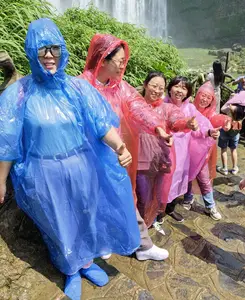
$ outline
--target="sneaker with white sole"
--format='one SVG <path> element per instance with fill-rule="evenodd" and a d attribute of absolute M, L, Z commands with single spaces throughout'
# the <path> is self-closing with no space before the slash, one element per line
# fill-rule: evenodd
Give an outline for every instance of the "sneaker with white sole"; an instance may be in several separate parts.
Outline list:
<path fill-rule="evenodd" d="M 112 254 L 111 253 L 106 255 L 101 256 L 102 259 L 104 260 L 108 260 L 110 258 Z"/>
<path fill-rule="evenodd" d="M 184 201 L 183 201 L 182 205 L 184 209 L 189 210 L 191 209 L 192 205 L 194 202 L 194 196 L 191 201 L 188 203 Z"/>
<path fill-rule="evenodd" d="M 206 208 L 206 211 L 210 216 L 213 220 L 218 221 L 222 219 L 222 216 L 221 215 L 217 210 L 216 206 L 215 206 L 211 208 Z"/>
<path fill-rule="evenodd" d="M 161 228 L 161 224 L 163 224 L 163 222 L 159 222 L 155 221 L 152 226 L 156 229 L 155 230 L 163 235 L 165 235 L 165 233 L 162 227 Z"/>
<path fill-rule="evenodd" d="M 153 245 L 150 249 L 141 251 L 136 251 L 136 258 L 141 261 L 146 260 L 155 260 L 159 261 L 167 259 L 169 255 L 169 252 L 166 250 L 162 248 L 160 248 L 153 244 Z"/>
<path fill-rule="evenodd" d="M 216 168 L 217 172 L 221 173 L 223 175 L 227 176 L 228 174 L 228 169 L 220 166 L 219 166 Z"/>
<path fill-rule="evenodd" d="M 239 172 L 239 168 L 237 166 L 235 167 L 232 169 L 231 168 L 231 172 L 234 176 L 235 175 Z"/>

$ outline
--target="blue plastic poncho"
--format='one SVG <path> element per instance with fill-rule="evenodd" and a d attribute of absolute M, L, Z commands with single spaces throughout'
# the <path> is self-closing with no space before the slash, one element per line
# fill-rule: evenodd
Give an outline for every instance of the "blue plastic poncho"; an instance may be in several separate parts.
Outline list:
<path fill-rule="evenodd" d="M 62 272 L 69 275 L 76 273 L 79 269 L 96 257 L 113 252 L 123 255 L 131 254 L 139 245 L 140 241 L 130 181 L 125 170 L 119 165 L 116 154 L 106 145 L 101 140 L 113 125 L 118 125 L 118 119 L 107 102 L 90 84 L 83 80 L 68 76 L 64 70 L 68 61 L 68 54 L 64 40 L 60 32 L 54 23 L 48 19 L 41 19 L 30 23 L 25 44 L 25 50 L 30 63 L 32 74 L 23 78 L 12 85 L 0 96 L 0 160 L 13 162 L 11 173 L 18 205 L 31 217 L 39 228 L 49 249 L 53 263 Z M 62 53 L 57 72 L 53 75 L 42 67 L 37 56 L 38 48 L 51 44 L 61 45 Z"/>

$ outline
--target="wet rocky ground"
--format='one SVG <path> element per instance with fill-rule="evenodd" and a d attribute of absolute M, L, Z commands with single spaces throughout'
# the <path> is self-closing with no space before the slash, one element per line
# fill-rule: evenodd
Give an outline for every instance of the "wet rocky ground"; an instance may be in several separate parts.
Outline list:
<path fill-rule="evenodd" d="M 215 197 L 218 208 L 224 218 L 220 222 L 215 222 L 204 213 L 203 203 L 198 195 L 191 211 L 186 211 L 179 204 L 177 210 L 184 215 L 185 221 L 180 224 L 167 216 L 162 226 L 166 233 L 165 237 L 151 228 L 150 233 L 155 244 L 169 250 L 171 256 L 164 262 L 146 261 L 141 263 L 133 257 L 122 257 L 114 255 L 107 261 L 98 260 L 97 262 L 106 270 L 110 277 L 110 283 L 102 288 L 95 287 L 84 279 L 82 285 L 83 291 L 82 300 L 97 300 L 101 299 L 112 300 L 148 300 L 152 299 L 161 300 L 212 300 L 225 299 L 230 300 L 245 299 L 245 195 L 238 190 L 238 182 L 245 177 L 245 141 L 241 140 L 239 147 L 239 162 L 240 172 L 236 175 L 225 176 L 218 174 L 214 181 Z M 0 300 L 49 300 L 68 299 L 62 292 L 64 278 L 49 262 L 47 252 L 35 227 L 24 218 L 22 213 L 17 209 L 13 201 L 8 201 L 0 210 Z M 28 228 L 28 234 L 24 228 Z M 12 195 L 8 195 L 10 200 Z"/>

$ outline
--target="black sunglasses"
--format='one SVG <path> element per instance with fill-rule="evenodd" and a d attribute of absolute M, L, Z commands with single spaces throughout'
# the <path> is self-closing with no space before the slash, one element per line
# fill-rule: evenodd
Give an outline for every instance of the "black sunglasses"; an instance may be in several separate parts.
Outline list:
<path fill-rule="evenodd" d="M 43 57 L 47 54 L 48 50 L 52 55 L 52 56 L 56 57 L 56 58 L 61 56 L 61 46 L 57 45 L 53 45 L 49 46 L 45 46 L 38 49 L 38 57 Z"/>

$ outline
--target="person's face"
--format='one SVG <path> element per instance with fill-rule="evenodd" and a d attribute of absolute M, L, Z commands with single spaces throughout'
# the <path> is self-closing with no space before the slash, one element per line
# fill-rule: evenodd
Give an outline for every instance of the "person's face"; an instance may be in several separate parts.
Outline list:
<path fill-rule="evenodd" d="M 200 106 L 201 108 L 205 108 L 209 106 L 212 101 L 212 95 L 206 92 L 201 92 L 199 93 L 200 101 Z"/>
<path fill-rule="evenodd" d="M 157 100 L 163 96 L 165 88 L 165 80 L 161 77 L 153 77 L 148 83 L 147 85 L 144 85 L 145 90 L 145 94 L 144 98 L 149 102 L 153 102 Z"/>
<path fill-rule="evenodd" d="M 109 78 L 114 79 L 120 78 L 120 77 L 126 66 L 126 59 L 125 52 L 123 48 L 122 48 L 109 60 L 104 60 L 103 64 L 102 65 L 103 68 Z"/>
<path fill-rule="evenodd" d="M 61 49 L 59 46 L 55 45 L 50 45 L 52 46 L 43 47 L 39 49 L 38 50 L 38 57 L 40 62 L 44 69 L 49 71 L 51 74 L 55 74 L 58 68 L 60 58 L 61 54 Z"/>
<path fill-rule="evenodd" d="M 188 93 L 188 89 L 187 88 L 183 82 L 179 82 L 179 83 L 173 86 L 172 87 L 170 91 L 170 96 L 173 103 L 178 106 L 181 106 L 183 99 L 185 99 Z"/>

